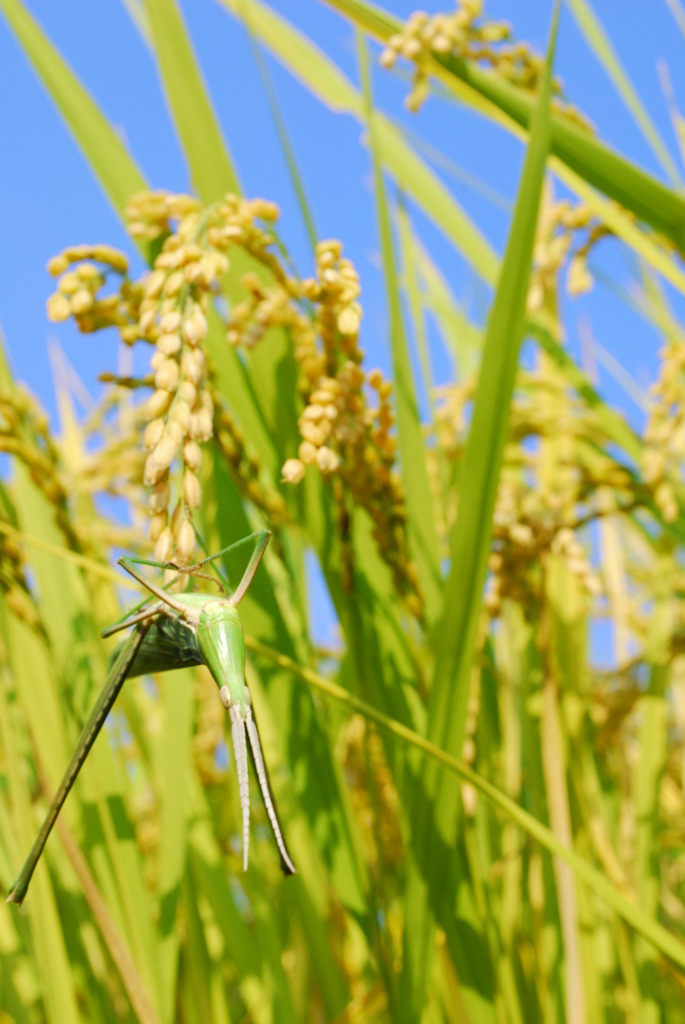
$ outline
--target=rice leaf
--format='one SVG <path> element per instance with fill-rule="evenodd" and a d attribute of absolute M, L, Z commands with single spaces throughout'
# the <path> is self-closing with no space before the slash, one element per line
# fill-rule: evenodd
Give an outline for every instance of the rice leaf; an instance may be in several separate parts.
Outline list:
<path fill-rule="evenodd" d="M 458 756 L 463 742 L 468 695 L 490 545 L 492 519 L 519 354 L 525 327 L 525 305 L 549 136 L 549 103 L 556 23 L 555 15 L 547 64 L 501 272 L 488 324 L 469 434 L 461 466 L 459 507 L 451 541 L 450 563 L 440 625 L 436 633 L 436 661 L 429 704 L 428 737 L 447 752 Z M 426 766 L 420 795 L 415 793 L 412 814 L 414 869 L 423 879 L 422 898 L 406 903 L 405 972 L 410 982 L 405 997 L 415 1014 L 423 998 L 433 938 L 435 907 L 440 906 L 442 884 L 455 840 L 459 806 L 459 792 L 436 773 L 434 766 Z"/>
<path fill-rule="evenodd" d="M 146 7 L 154 50 L 159 66 L 160 74 L 175 125 L 179 135 L 195 189 L 205 203 L 216 201 L 226 192 L 240 193 L 237 176 L 209 98 L 180 9 L 175 0 L 146 0 Z"/>
<path fill-rule="evenodd" d="M 612 82 L 616 90 L 668 175 L 674 187 L 682 187 L 682 178 L 663 140 L 628 77 L 612 44 L 589 0 L 566 0 L 567 5 L 588 45 L 594 52 L 597 59 Z"/>
<path fill-rule="evenodd" d="M 397 397 L 397 413 L 400 454 L 406 493 L 409 536 L 425 598 L 428 623 L 434 623 L 438 614 L 441 595 L 441 582 L 430 487 L 426 467 L 425 447 L 403 319 L 398 282 L 397 264 L 383 177 L 372 101 L 368 61 L 363 42 L 358 38 L 358 50 L 364 91 L 373 165 L 376 201 L 389 315 L 394 379 Z"/>

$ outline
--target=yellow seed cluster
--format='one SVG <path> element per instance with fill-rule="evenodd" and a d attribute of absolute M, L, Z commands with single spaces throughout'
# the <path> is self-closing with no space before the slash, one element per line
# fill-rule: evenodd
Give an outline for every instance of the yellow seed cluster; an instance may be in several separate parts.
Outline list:
<path fill-rule="evenodd" d="M 141 290 L 127 279 L 128 262 L 124 254 L 107 245 L 78 245 L 66 249 L 49 261 L 47 269 L 52 276 L 59 278 L 56 292 L 47 300 L 47 315 L 52 322 L 61 322 L 73 317 L 82 333 L 89 333 L 112 326 L 118 328 L 125 340 L 131 340 L 130 335 L 137 321 Z M 117 282 L 117 290 L 112 294 L 104 296 L 99 293 L 112 277 Z"/>
<path fill-rule="evenodd" d="M 132 197 L 125 209 L 129 230 L 134 237 L 158 243 L 160 249 L 150 272 L 137 281 L 129 280 L 126 257 L 107 246 L 74 246 L 50 261 L 48 270 L 59 279 L 56 293 L 48 299 L 48 314 L 54 321 L 72 317 L 84 333 L 115 325 L 125 343 L 146 342 L 153 347 L 149 379 L 103 377 L 128 388 L 154 385 L 145 409 L 144 446 L 148 452 L 143 469 L 144 483 L 151 488 L 149 531 L 157 560 L 190 562 L 197 542 L 191 516 L 203 499 L 199 479 L 202 444 L 213 436 L 215 405 L 209 383 L 209 373 L 204 350 L 212 292 L 218 291 L 229 268 L 228 251 L 235 246 L 251 254 L 286 281 L 278 260 L 270 251 L 274 238 L 258 221 L 273 222 L 279 213 L 273 204 L 260 199 L 244 200 L 231 194 L 209 207 L 203 207 L 194 197 L 163 192 L 148 192 Z M 103 294 L 104 286 L 113 280 L 117 283 L 111 294 Z M 258 490 L 253 478 L 246 485 Z"/>
<path fill-rule="evenodd" d="M 567 292 L 571 295 L 579 295 L 587 292 L 592 288 L 593 281 L 587 267 L 588 254 L 599 238 L 608 233 L 608 229 L 593 219 L 591 211 L 583 204 L 575 205 L 566 200 L 553 203 L 548 203 L 543 206 L 537 227 L 532 270 L 527 301 L 528 313 L 534 313 L 542 307 L 546 296 L 555 293 L 559 273 L 568 260 Z M 587 236 L 568 259 L 577 234 L 587 229 Z"/>
<path fill-rule="evenodd" d="M 47 416 L 37 399 L 19 382 L 9 391 L 0 391 L 0 450 L 20 460 L 26 468 L 33 482 L 52 507 L 55 521 L 70 546 L 100 555 L 103 544 L 129 548 L 134 545 L 139 532 L 132 527 L 90 517 L 81 518 L 75 513 L 72 499 L 77 495 L 107 492 L 139 504 L 139 490 L 130 486 L 133 479 L 140 480 L 141 460 L 135 449 L 135 441 L 127 418 L 121 408 L 115 427 L 107 413 L 111 412 L 113 395 L 87 417 L 83 427 L 83 437 L 98 436 L 102 442 L 97 450 L 81 452 L 77 461 L 70 456 L 69 445 L 65 448 L 52 437 Z"/>
<path fill-rule="evenodd" d="M 676 494 L 677 486 L 682 486 L 682 467 L 685 460 L 685 342 L 680 338 L 675 338 L 663 347 L 659 353 L 661 361 L 659 377 L 651 389 L 649 417 L 645 431 L 642 468 L 646 480 L 654 492 L 654 499 L 666 522 L 673 522 L 679 517 L 679 505 Z"/>
<path fill-rule="evenodd" d="M 144 281 L 139 324 L 142 336 L 156 347 L 150 363 L 154 376 L 154 391 L 147 404 L 144 444 L 149 453 L 144 466 L 144 483 L 151 488 L 149 534 L 155 545 L 155 559 L 166 562 L 174 555 L 182 564 L 191 561 L 196 544 L 191 512 L 201 504 L 201 489 L 198 476 L 202 458 L 200 444 L 210 439 L 213 432 L 213 403 L 207 387 L 207 364 L 202 346 L 208 331 L 207 311 L 209 291 L 228 266 L 227 260 L 208 254 L 196 239 L 202 232 L 201 206 L 187 197 L 170 197 L 168 217 L 180 216 L 177 200 L 184 198 L 180 208 L 185 212 L 177 231 L 167 236 L 149 274 Z M 153 194 L 147 203 L 145 197 L 136 197 L 128 211 L 137 232 L 145 223 L 148 233 L 157 222 L 161 208 L 165 205 L 158 194 Z M 172 503 L 171 468 L 181 463 L 179 487 Z"/>
<path fill-rule="evenodd" d="M 299 281 L 283 276 L 268 287 L 251 275 L 246 281 L 250 297 L 232 312 L 227 335 L 231 344 L 251 347 L 272 326 L 288 327 L 300 373 L 299 389 L 305 407 L 299 419 L 301 442 L 296 456 L 285 461 L 282 479 L 295 485 L 303 479 L 308 467 L 315 467 L 326 477 L 343 481 L 342 501 L 348 495 L 356 505 L 365 508 L 374 522 L 374 537 L 410 612 L 420 618 L 422 605 L 416 569 L 408 554 L 405 527 L 405 500 L 399 476 L 394 471 L 396 448 L 391 384 L 378 369 L 365 372 L 359 338 L 362 315 L 359 278 L 353 263 L 342 255 L 342 243 L 331 239 L 316 246 L 316 277 Z M 302 310 L 303 299 L 314 307 L 313 319 Z"/>
<path fill-rule="evenodd" d="M 511 26 L 506 22 L 480 21 L 484 5 L 482 0 L 461 0 L 456 11 L 431 15 L 423 11 L 413 12 L 400 32 L 390 37 L 380 59 L 381 65 L 390 70 L 401 56 L 415 64 L 412 90 L 404 103 L 410 111 L 417 112 L 429 96 L 428 71 L 425 62 L 425 57 L 452 58 L 483 63 L 520 89 L 536 92 L 546 62 L 541 55 L 535 54 L 526 42 L 511 42 Z M 572 106 L 555 102 L 556 109 L 565 116 L 587 129 L 590 123 Z M 552 85 L 556 93 L 561 91 L 560 83 L 556 80 Z"/>
<path fill-rule="evenodd" d="M 35 485 L 53 508 L 55 521 L 70 544 L 78 546 L 78 524 L 74 522 L 67 505 L 67 496 L 70 492 L 61 457 L 50 431 L 48 417 L 36 398 L 19 382 L 8 391 L 0 390 L 0 451 L 12 456 L 22 462 Z M 23 569 L 24 559 L 22 550 L 11 537 L 0 532 L 0 584 L 8 607 L 13 614 L 38 630 L 42 630 L 40 615 Z"/>
<path fill-rule="evenodd" d="M 148 241 L 155 241 L 160 238 L 176 233 L 175 225 L 181 226 L 188 217 L 193 218 L 201 211 L 201 205 L 194 197 L 183 194 L 175 194 L 162 190 L 141 192 L 128 199 L 126 210 L 126 217 L 128 230 L 132 237 Z M 192 235 L 192 224 L 190 231 Z"/>
<path fill-rule="evenodd" d="M 143 336 L 156 346 L 151 362 L 156 388 L 147 405 L 148 420 L 144 441 L 150 453 L 145 464 L 145 483 L 153 488 L 150 503 L 150 535 L 155 544 L 155 558 L 165 562 L 173 553 L 182 563 L 190 560 L 196 544 L 191 512 L 202 502 L 199 474 L 201 462 L 201 445 L 213 436 L 214 403 L 208 383 L 208 370 L 203 348 L 208 329 L 207 311 L 212 292 L 217 291 L 229 267 L 228 251 L 234 244 L 250 250 L 258 247 L 265 232 L 255 224 L 255 218 L 275 216 L 273 205 L 257 200 L 249 202 L 230 195 L 206 210 L 192 197 L 155 193 L 134 197 L 128 209 L 132 233 L 150 239 L 168 231 L 151 273 L 144 282 L 144 293 L 140 308 L 140 328 Z M 173 512 L 169 517 L 171 498 L 170 473 L 177 462 L 182 464 L 180 488 Z"/>
<path fill-rule="evenodd" d="M 551 552 L 561 557 L 590 599 L 600 596 L 604 589 L 577 532 L 596 518 L 643 505 L 650 500 L 643 483 L 612 455 L 611 443 L 595 413 L 578 397 L 571 395 L 558 375 L 520 370 L 510 416 L 509 440 L 505 450 L 493 521 L 493 537 L 485 604 L 492 618 L 499 614 L 504 597 L 514 600 L 526 607 L 539 605 L 545 560 Z M 441 389 L 435 433 L 436 449 L 429 448 L 432 469 L 431 478 L 437 505 L 444 490 L 438 467 L 460 460 L 469 417 L 467 412 L 475 391 L 475 381 Z M 551 486 L 540 441 L 564 454 L 556 459 Z M 439 524 L 444 544 L 455 521 L 456 507 L 447 507 Z M 530 442 L 538 440 L 537 450 Z"/>
<path fill-rule="evenodd" d="M 26 623 L 33 629 L 43 632 L 43 624 L 34 597 L 28 584 L 24 569 L 25 559 L 24 553 L 14 539 L 6 534 L 0 532 L 0 586 L 6 606 L 13 615 Z"/>
<path fill-rule="evenodd" d="M 594 283 L 588 264 L 588 258 L 600 241 L 605 238 L 615 236 L 613 230 L 595 215 L 587 204 L 562 200 L 547 204 L 543 207 L 537 228 L 530 287 L 527 302 L 528 313 L 533 313 L 543 307 L 545 296 L 554 292 L 559 272 L 567 264 L 566 289 L 568 296 L 575 297 L 590 291 Z M 674 254 L 674 245 L 663 236 L 649 232 L 650 241 L 665 253 Z M 612 201 L 612 205 L 620 210 L 622 216 L 635 223 L 635 215 Z"/>
<path fill-rule="evenodd" d="M 50 433 L 48 418 L 38 401 L 22 384 L 17 384 L 8 392 L 0 391 L 0 451 L 18 457 L 26 466 L 34 483 L 44 494 L 48 502 L 56 506 L 58 517 L 65 522 L 63 514 L 67 495 L 67 490 L 60 471 L 60 457 Z"/>

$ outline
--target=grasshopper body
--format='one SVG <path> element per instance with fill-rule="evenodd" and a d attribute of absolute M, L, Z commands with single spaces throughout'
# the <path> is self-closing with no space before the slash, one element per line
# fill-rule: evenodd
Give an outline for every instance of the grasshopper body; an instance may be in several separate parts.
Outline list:
<path fill-rule="evenodd" d="M 249 850 L 249 808 L 248 749 L 252 759 L 285 874 L 294 874 L 296 870 L 287 850 L 274 803 L 245 675 L 245 648 L 242 626 L 236 606 L 245 594 L 257 569 L 270 535 L 267 531 L 262 531 L 181 572 L 189 574 L 238 546 L 256 538 L 255 549 L 238 588 L 228 597 L 194 593 L 172 594 L 150 582 L 136 567 L 139 563 L 167 569 L 158 563 L 128 558 L 120 558 L 120 564 L 149 590 L 156 599 L 139 606 L 133 613 L 103 632 L 103 637 L 132 626 L 130 637 L 115 651 L 105 686 L 81 734 L 77 746 L 36 840 L 20 874 L 10 890 L 7 902 L 22 903 L 31 878 L 59 812 L 126 678 L 190 665 L 205 664 L 219 687 L 220 696 L 230 715 L 241 806 L 243 839 L 243 868 L 247 871 Z"/>

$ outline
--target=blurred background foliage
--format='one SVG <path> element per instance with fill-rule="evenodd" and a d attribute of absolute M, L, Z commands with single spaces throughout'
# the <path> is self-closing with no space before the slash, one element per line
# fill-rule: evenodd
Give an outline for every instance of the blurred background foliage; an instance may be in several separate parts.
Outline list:
<path fill-rule="evenodd" d="M 358 88 L 310 40 L 258 0 L 222 3 L 248 27 L 258 61 L 263 47 L 300 78 L 318 99 L 359 118 L 369 151 L 388 314 L 388 372 L 365 357 L 362 281 L 341 240 L 319 239 L 276 92 L 269 101 L 310 244 L 310 269 L 299 272 L 279 227 L 278 196 L 243 197 L 180 8 L 170 0 L 127 5 L 153 56 L 189 172 L 192 196 L 147 184 L 117 132 L 20 0 L 0 0 L 0 9 L 129 235 L 127 252 L 88 242 L 55 253 L 49 319 L 120 336 L 124 352 L 116 366 L 101 365 L 102 397 L 84 416 L 69 371 L 58 373 L 59 433 L 3 357 L 0 373 L 0 447 L 6 458 L 0 493 L 0 889 L 6 893 L 28 850 L 106 672 L 111 645 L 98 635 L 134 598 L 110 566 L 117 551 L 192 561 L 199 536 L 210 553 L 264 526 L 274 538 L 241 611 L 249 641 L 248 675 L 279 811 L 299 874 L 282 879 L 263 807 L 255 805 L 250 870 L 241 872 L 240 812 L 223 707 L 203 668 L 127 684 L 68 801 L 22 909 L 0 908 L 0 1021 L 113 1021 L 679 1021 L 685 975 L 683 497 L 685 347 L 678 318 L 685 216 L 678 172 L 587 0 L 567 5 L 663 165 L 666 185 L 604 144 L 553 73 L 554 28 L 547 56 L 468 0 L 447 16 L 414 15 L 407 22 L 358 0 L 329 0 L 356 32 Z M 419 112 L 432 91 L 523 140 L 528 150 L 501 259 L 425 160 L 424 145 L 376 105 L 372 80 L 396 67 L 405 78 L 408 108 Z M 592 256 L 607 239 L 631 256 L 632 290 L 616 290 L 629 315 L 648 320 L 661 339 L 657 383 L 646 393 L 625 373 L 618 340 L 611 370 L 643 411 L 638 430 L 567 349 L 564 310 L 594 286 Z M 421 217 L 438 224 L 474 277 L 495 292 L 486 321 L 456 297 L 464 284 L 432 252 L 416 225 Z M 311 624 L 325 602 L 334 626 L 324 641 Z"/>

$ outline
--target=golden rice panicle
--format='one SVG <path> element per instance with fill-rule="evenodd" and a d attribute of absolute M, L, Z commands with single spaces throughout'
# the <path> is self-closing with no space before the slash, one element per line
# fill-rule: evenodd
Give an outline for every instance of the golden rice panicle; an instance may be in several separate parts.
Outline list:
<path fill-rule="evenodd" d="M 67 521 L 65 513 L 68 490 L 63 477 L 60 455 L 50 432 L 48 417 L 36 397 L 22 384 L 18 383 L 6 391 L 0 390 L 0 450 L 21 460 L 28 470 L 33 482 L 42 492 L 49 503 L 55 507 L 56 517 L 62 527 Z"/>
<path fill-rule="evenodd" d="M 49 262 L 49 273 L 59 278 L 55 294 L 48 301 L 48 314 L 55 322 L 73 317 L 80 330 L 89 333 L 113 325 L 127 345 L 142 341 L 152 348 L 149 377 L 141 379 L 103 375 L 102 379 L 129 388 L 153 385 L 153 392 L 145 406 L 143 427 L 146 456 L 141 482 L 151 488 L 149 532 L 158 561 L 174 559 L 183 564 L 191 560 L 196 544 L 192 513 L 201 503 L 201 445 L 213 437 L 215 406 L 205 352 L 210 303 L 229 269 L 229 251 L 235 246 L 261 261 L 276 285 L 268 297 L 254 275 L 246 282 L 247 306 L 258 304 L 267 323 L 289 322 L 291 316 L 305 320 L 291 299 L 300 297 L 299 283 L 289 279 L 273 250 L 275 239 L 271 226 L 278 216 L 278 207 L 263 199 L 246 200 L 229 193 L 207 208 L 192 196 L 156 191 L 137 194 L 125 206 L 129 231 L 132 237 L 156 243 L 158 253 L 151 269 L 134 282 L 129 277 L 126 257 L 110 247 L 80 245 L 65 250 Z M 236 470 L 249 498 L 283 519 L 285 506 L 281 497 L 259 484 L 259 470 L 245 454 L 244 445 L 237 445 Z M 222 438 L 237 438 L 236 430 L 222 422 Z M 103 289 L 114 280 L 116 287 L 109 295 Z"/>
<path fill-rule="evenodd" d="M 198 215 L 202 209 L 201 203 L 193 197 L 182 194 L 174 194 L 163 190 L 157 191 L 145 191 L 131 196 L 126 204 L 125 213 L 128 230 L 132 237 L 150 241 L 154 241 L 163 236 L 174 233 L 172 222 L 180 222 L 193 215 Z"/>
<path fill-rule="evenodd" d="M 227 331 L 229 344 L 251 348 L 273 327 L 288 329 L 299 370 L 298 388 L 304 407 L 298 422 L 301 439 L 297 455 L 287 459 L 282 468 L 282 481 L 293 484 L 301 483 L 309 466 L 314 467 L 326 478 L 340 480 L 344 485 L 342 492 L 354 504 L 366 508 L 374 522 L 373 535 L 411 614 L 421 617 L 422 602 L 416 569 L 408 554 L 405 524 L 405 500 L 399 475 L 394 471 L 396 444 L 391 384 L 378 369 L 365 372 L 359 338 L 362 316 L 360 279 L 353 262 L 343 256 L 343 243 L 332 239 L 317 244 L 315 276 L 301 281 L 290 276 L 268 249 L 269 235 L 256 236 L 249 249 L 270 269 L 268 284 L 253 273 L 243 276 L 247 297 L 232 309 Z"/>
<path fill-rule="evenodd" d="M 563 560 L 590 602 L 602 596 L 604 587 L 601 575 L 587 553 L 581 532 L 600 517 L 627 514 L 650 501 L 642 480 L 623 465 L 594 410 L 569 389 L 560 375 L 544 360 L 536 371 L 519 370 L 511 410 L 509 433 L 496 500 L 485 607 L 489 617 L 498 618 L 505 598 L 525 607 L 536 607 L 543 598 L 544 570 L 550 554 Z M 450 483 L 444 484 L 445 472 L 439 468 L 461 459 L 475 387 L 474 379 L 440 389 L 436 418 L 435 443 L 427 448 L 436 505 L 444 517 L 438 520 L 440 541 L 444 545 L 457 515 Z M 548 473 L 550 448 L 564 456 L 555 460 L 552 484 Z M 445 489 L 453 500 L 445 506 Z"/>
<path fill-rule="evenodd" d="M 379 552 L 391 570 L 395 584 L 411 614 L 421 619 L 423 606 L 416 567 L 409 555 L 406 534 L 405 498 L 399 473 L 395 472 L 396 440 L 394 429 L 393 386 L 377 368 L 365 372 L 359 339 L 362 317 L 360 280 L 353 262 L 343 257 L 342 242 L 328 239 L 316 247 L 316 278 L 303 281 L 302 290 L 315 308 L 314 327 L 293 334 L 294 350 L 300 369 L 300 390 L 305 407 L 298 421 L 302 439 L 296 459 L 288 459 L 283 468 L 283 479 L 294 484 L 301 480 L 308 466 L 316 466 L 325 477 L 338 476 L 344 485 L 342 492 L 357 506 L 364 507 L 374 522 L 373 533 Z"/>
<path fill-rule="evenodd" d="M 82 437 L 98 436 L 98 449 L 81 453 L 78 459 L 73 459 L 71 438 L 64 439 L 53 436 L 47 414 L 38 401 L 22 383 L 16 383 L 6 390 L 0 388 L 0 450 L 23 463 L 33 483 L 52 507 L 52 515 L 68 546 L 100 555 L 103 543 L 129 547 L 133 528 L 79 514 L 80 503 L 73 500 L 79 496 L 106 492 L 138 500 L 139 485 L 131 496 L 130 480 L 140 480 L 140 460 L 135 449 L 136 437 L 127 430 L 122 434 L 125 416 L 120 416 L 117 421 L 118 432 L 114 440 L 110 414 L 114 399 L 118 403 L 118 392 L 109 392 L 108 401 L 97 404 L 85 422 Z"/>
<path fill-rule="evenodd" d="M 157 561 L 169 561 L 172 557 L 183 565 L 192 560 L 197 541 L 192 521 L 193 512 L 202 502 L 202 492 L 199 477 L 202 458 L 200 445 L 212 437 L 214 406 L 208 384 L 208 369 L 203 347 L 209 329 L 207 316 L 211 292 L 229 267 L 225 255 L 206 243 L 206 212 L 193 197 L 156 193 L 136 197 L 129 207 L 135 230 L 149 238 L 162 228 L 168 231 L 150 273 L 144 278 L 139 323 L 141 336 L 155 347 L 150 362 L 155 390 L 147 402 L 144 444 L 149 453 L 144 464 L 144 483 L 151 488 L 149 533 Z"/>
<path fill-rule="evenodd" d="M 593 213 L 588 205 L 564 199 L 559 201 L 546 204 L 543 208 L 537 228 L 533 268 L 527 303 L 528 313 L 534 313 L 543 307 L 546 296 L 551 295 L 556 288 L 556 277 L 566 265 L 566 291 L 569 296 L 576 297 L 590 291 L 595 283 L 587 262 L 598 243 L 604 239 L 614 237 L 614 231 Z M 674 248 L 672 243 L 660 235 L 650 231 L 650 241 L 665 253 L 674 254 Z M 622 217 L 635 222 L 635 215 L 611 200 L 611 205 L 619 209 Z"/>
<path fill-rule="evenodd" d="M 587 266 L 587 258 L 594 245 L 608 230 L 598 224 L 585 204 L 574 204 L 565 199 L 555 202 L 548 202 L 543 207 L 537 227 L 531 278 L 527 302 L 527 311 L 532 314 L 542 309 L 547 301 L 556 295 L 558 277 L 564 266 L 568 267 L 566 286 L 569 295 L 576 296 L 588 292 L 594 283 Z M 584 230 L 586 235 L 578 240 Z"/>
<path fill-rule="evenodd" d="M 68 247 L 48 262 L 47 269 L 51 275 L 58 278 L 57 289 L 47 300 L 47 316 L 53 322 L 61 322 L 73 317 L 81 333 L 91 333 L 109 327 L 115 327 L 129 344 L 136 340 L 141 290 L 128 279 L 128 260 L 124 254 L 108 245 L 84 245 Z M 106 296 L 101 293 L 106 284 L 111 284 L 114 279 L 116 290 Z"/>
<path fill-rule="evenodd" d="M 279 209 L 264 199 L 246 200 L 231 194 L 206 209 L 190 197 L 156 193 L 136 198 L 130 210 L 137 230 L 149 238 L 167 233 L 152 270 L 144 282 L 140 325 L 143 336 L 156 347 L 151 361 L 156 389 L 149 401 L 145 443 L 150 452 L 145 465 L 145 483 L 152 487 L 150 533 L 158 560 L 167 560 L 172 552 L 182 564 L 190 560 L 196 543 L 191 514 L 202 502 L 200 479 L 201 445 L 214 436 L 215 405 L 203 348 L 208 329 L 208 312 L 212 294 L 218 292 L 229 267 L 229 253 L 233 246 L 248 252 L 273 270 L 280 266 L 268 250 L 275 240 L 270 230 L 259 222 L 274 222 Z M 265 509 L 279 504 L 272 493 L 264 494 L 258 482 L 258 468 L 245 476 L 245 459 L 238 459 L 245 495 Z M 171 484 L 173 466 L 180 463 L 182 467 L 179 495 L 172 495 Z M 233 423 L 227 411 L 222 409 L 221 438 L 225 440 Z M 259 293 L 259 284 L 252 281 L 252 290 Z"/>
<path fill-rule="evenodd" d="M 26 558 L 21 544 L 18 540 L 18 532 L 7 533 L 0 529 L 0 590 L 7 608 L 15 617 L 22 620 L 31 628 L 44 634 L 44 628 L 34 595 L 29 585 L 25 571 Z M 6 662 L 8 653 L 1 649 L 0 656 Z M 6 522 L 3 508 L 2 521 Z M 12 529 L 11 525 L 7 523 L 8 528 Z"/>
<path fill-rule="evenodd" d="M 199 473 L 201 461 L 200 444 L 213 436 L 213 402 L 207 387 L 208 372 L 203 348 L 208 329 L 207 312 L 211 294 L 229 268 L 225 250 L 234 242 L 222 233 L 227 221 L 220 208 L 233 207 L 235 196 L 206 209 L 193 197 L 162 192 L 147 192 L 132 197 L 125 210 L 131 235 L 162 244 L 151 271 L 135 282 L 129 280 L 127 258 L 107 246 L 74 246 L 50 260 L 49 273 L 59 277 L 57 291 L 48 301 L 48 314 L 54 321 L 73 317 L 81 331 L 90 332 L 114 325 L 128 345 L 140 340 L 152 346 L 151 377 L 144 380 L 107 377 L 118 384 L 133 387 L 153 383 L 154 389 L 145 409 L 144 444 L 148 452 L 143 473 L 144 483 L 152 488 L 150 503 L 150 534 L 159 561 L 173 556 L 186 563 L 194 554 L 195 538 L 191 513 L 202 501 Z M 114 294 L 102 295 L 102 288 L 114 278 L 118 287 Z"/>
<path fill-rule="evenodd" d="M 680 513 L 677 491 L 682 485 L 682 466 L 685 459 L 685 343 L 681 337 L 675 337 L 660 350 L 660 366 L 658 378 L 650 390 L 649 415 L 645 430 L 642 463 L 645 480 L 653 491 L 655 502 L 666 522 L 675 522 Z"/>
<path fill-rule="evenodd" d="M 393 68 L 400 57 L 414 63 L 412 90 L 404 101 L 408 110 L 417 113 L 429 95 L 427 57 L 450 58 L 482 63 L 517 87 L 532 92 L 537 90 L 545 64 L 543 56 L 535 53 L 527 42 L 513 42 L 509 23 L 483 19 L 483 0 L 461 0 L 456 11 L 431 15 L 423 11 L 414 11 L 399 32 L 391 36 L 380 58 L 381 66 L 387 69 Z M 591 127 L 585 116 L 568 103 L 561 104 L 555 101 L 555 108 L 564 116 L 586 129 Z M 557 79 L 552 84 L 555 92 L 560 93 L 562 84 Z"/>

